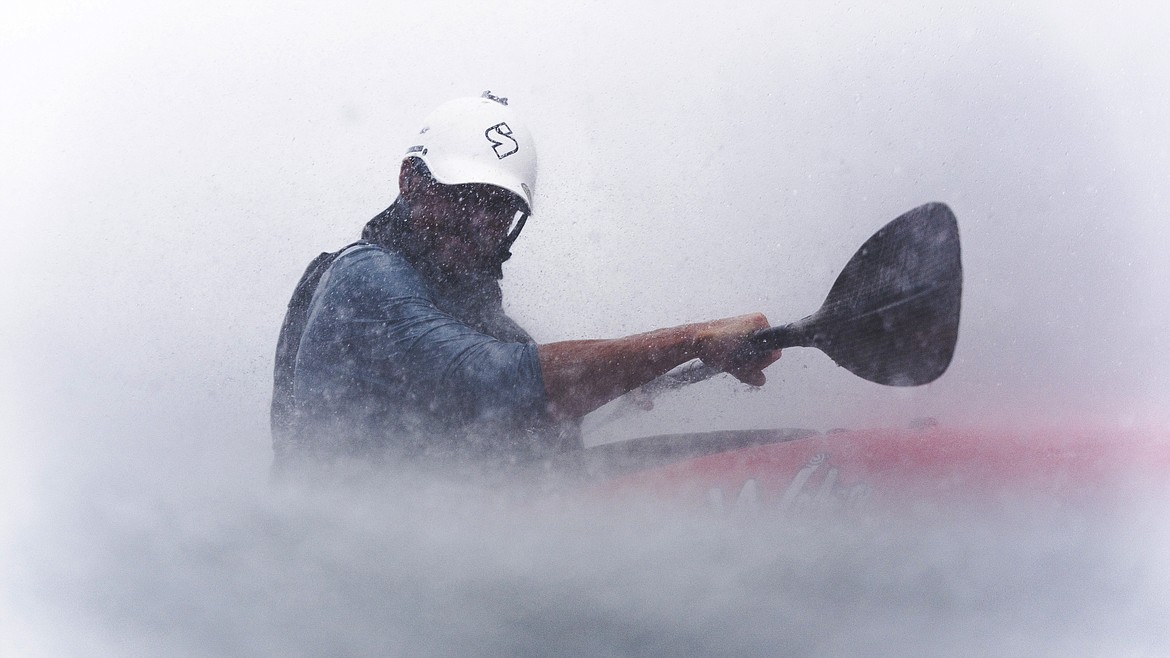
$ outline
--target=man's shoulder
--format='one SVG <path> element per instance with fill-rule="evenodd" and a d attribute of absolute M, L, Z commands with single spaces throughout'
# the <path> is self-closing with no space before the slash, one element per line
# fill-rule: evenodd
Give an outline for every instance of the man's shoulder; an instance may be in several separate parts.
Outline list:
<path fill-rule="evenodd" d="M 346 248 L 339 254 L 330 267 L 327 275 L 331 286 L 341 285 L 348 288 L 357 287 L 370 287 L 385 292 L 411 293 L 425 295 L 426 287 L 420 276 L 400 252 L 376 244 L 366 243 L 358 243 Z"/>
<path fill-rule="evenodd" d="M 355 270 L 368 269 L 405 269 L 413 271 L 408 261 L 397 251 L 375 244 L 362 241 L 345 247 L 338 254 L 332 266 L 335 269 L 351 269 Z"/>

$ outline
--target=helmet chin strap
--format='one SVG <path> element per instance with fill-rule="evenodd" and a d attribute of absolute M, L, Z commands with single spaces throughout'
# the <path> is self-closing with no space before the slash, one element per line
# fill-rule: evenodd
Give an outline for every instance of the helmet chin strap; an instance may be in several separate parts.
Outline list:
<path fill-rule="evenodd" d="M 515 242 L 524 226 L 529 215 L 528 213 L 522 213 L 515 226 L 501 245 L 497 254 L 497 261 L 495 267 L 495 274 L 497 278 L 502 278 L 502 264 L 512 256 L 510 249 L 511 245 Z"/>

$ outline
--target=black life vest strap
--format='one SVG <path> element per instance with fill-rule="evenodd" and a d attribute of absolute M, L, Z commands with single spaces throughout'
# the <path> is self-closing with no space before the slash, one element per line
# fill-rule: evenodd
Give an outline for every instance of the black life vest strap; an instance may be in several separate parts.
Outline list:
<path fill-rule="evenodd" d="M 309 264 L 297 285 L 289 302 L 280 332 L 276 352 L 274 372 L 274 386 L 270 419 L 274 437 L 284 437 L 291 426 L 291 414 L 294 405 L 293 392 L 293 383 L 297 353 L 307 322 L 310 304 L 323 275 L 339 256 L 353 247 L 371 244 L 362 239 L 335 252 L 321 253 Z"/>

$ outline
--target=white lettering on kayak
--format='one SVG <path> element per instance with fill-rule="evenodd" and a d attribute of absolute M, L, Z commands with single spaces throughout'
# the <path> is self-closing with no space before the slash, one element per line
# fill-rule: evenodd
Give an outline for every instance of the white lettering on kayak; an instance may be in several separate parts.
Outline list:
<path fill-rule="evenodd" d="M 831 465 L 827 453 L 818 453 L 799 469 L 778 499 L 776 509 L 783 516 L 813 511 L 846 510 L 852 511 L 858 509 L 871 492 L 871 488 L 865 483 L 859 483 L 848 486 L 839 486 L 840 469 Z M 747 479 L 740 487 L 733 508 L 736 513 L 759 511 L 763 507 L 762 502 L 765 497 L 756 478 Z M 723 488 L 713 487 L 707 491 L 707 502 L 713 510 L 721 513 L 726 511 Z M 817 483 L 814 476 L 822 472 L 823 476 Z"/>

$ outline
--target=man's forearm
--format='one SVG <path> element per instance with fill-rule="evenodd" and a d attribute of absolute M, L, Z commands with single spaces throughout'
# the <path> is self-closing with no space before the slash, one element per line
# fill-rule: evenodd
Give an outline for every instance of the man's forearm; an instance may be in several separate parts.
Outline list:
<path fill-rule="evenodd" d="M 561 417 L 579 417 L 665 373 L 675 367 L 699 356 L 704 325 L 684 325 L 616 339 L 568 341 L 539 345 L 538 352 L 541 370 L 553 413 Z"/>

